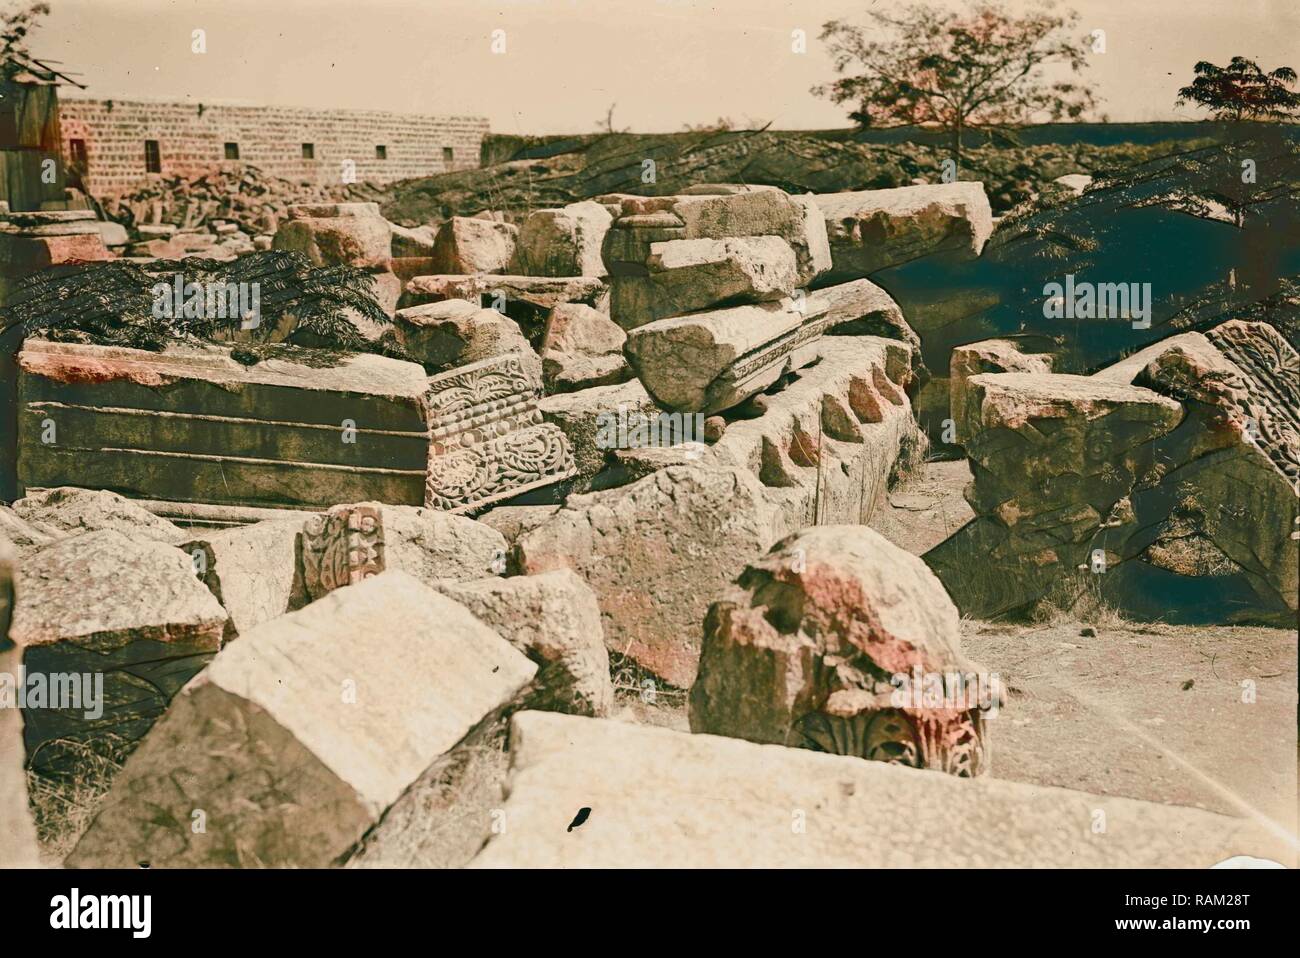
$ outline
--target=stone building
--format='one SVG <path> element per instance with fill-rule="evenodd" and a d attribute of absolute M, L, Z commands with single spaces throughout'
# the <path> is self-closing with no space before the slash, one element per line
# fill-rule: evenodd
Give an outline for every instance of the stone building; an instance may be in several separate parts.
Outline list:
<path fill-rule="evenodd" d="M 488 131 L 488 121 L 481 117 L 408 115 L 388 112 L 64 97 L 59 105 L 64 156 L 69 165 L 83 170 L 86 187 L 97 196 L 119 193 L 141 186 L 152 174 L 183 175 L 198 173 L 224 162 L 243 161 L 277 177 L 321 183 L 359 181 L 381 183 L 479 166 L 481 140 Z"/>

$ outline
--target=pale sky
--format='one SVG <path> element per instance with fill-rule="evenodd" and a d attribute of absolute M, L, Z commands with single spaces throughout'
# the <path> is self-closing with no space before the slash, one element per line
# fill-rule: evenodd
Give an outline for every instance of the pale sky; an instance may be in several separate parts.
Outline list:
<path fill-rule="evenodd" d="M 725 117 L 771 122 L 776 129 L 848 127 L 844 109 L 811 95 L 809 88 L 835 76 L 817 35 L 825 20 L 861 15 L 873 0 L 49 0 L 53 12 L 31 38 L 31 50 L 78 72 L 92 96 L 394 110 L 398 112 L 486 115 L 494 132 L 527 134 L 591 132 L 615 102 L 614 126 L 640 132 L 664 132 Z M 1201 58 L 1221 63 L 1240 53 L 1271 69 L 1284 64 L 1300 68 L 1300 0 L 1063 0 L 1082 15 L 1080 31 L 1106 30 L 1106 53 L 1093 54 L 1087 76 L 1111 121 L 1200 119 L 1202 112 L 1173 106 L 1177 88 L 1190 81 L 1192 65 Z M 207 53 L 192 53 L 192 30 L 206 30 Z M 807 53 L 790 51 L 795 29 L 807 31 Z M 492 53 L 492 31 L 505 30 L 506 53 Z M 926 0 L 942 7 L 955 7 L 958 0 Z M 1012 8 L 1026 7 L 1031 0 L 1009 0 Z"/>

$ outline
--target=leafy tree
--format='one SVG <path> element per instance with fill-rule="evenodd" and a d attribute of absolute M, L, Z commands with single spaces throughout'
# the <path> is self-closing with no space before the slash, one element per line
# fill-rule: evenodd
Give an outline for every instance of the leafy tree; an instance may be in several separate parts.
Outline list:
<path fill-rule="evenodd" d="M 857 106 L 849 116 L 865 126 L 891 122 L 937 127 L 950 133 L 955 157 L 960 160 L 964 130 L 1079 117 L 1095 104 L 1089 89 L 1069 79 L 1048 80 L 1046 66 L 1059 65 L 1076 74 L 1086 67 L 1086 43 L 1066 36 L 1078 21 L 1077 14 L 1056 15 L 1048 8 L 1016 17 L 994 3 L 981 3 L 962 17 L 914 3 L 896 14 L 871 10 L 866 26 L 835 19 L 824 24 L 819 38 L 828 44 L 839 80 L 813 88 L 814 94 Z"/>
<path fill-rule="evenodd" d="M 31 56 L 26 43 L 28 34 L 38 25 L 39 18 L 50 13 L 50 6 L 44 2 L 35 2 L 24 8 L 0 10 L 0 64 L 6 78 L 26 68 L 26 63 Z"/>
<path fill-rule="evenodd" d="M 1270 120 L 1290 118 L 1300 111 L 1300 94 L 1289 89 L 1297 82 L 1297 71 L 1288 67 L 1280 67 L 1267 74 L 1254 62 L 1236 55 L 1225 68 L 1206 61 L 1198 62 L 1194 68 L 1195 78 L 1191 84 L 1180 89 L 1176 103 L 1180 106 L 1189 103 L 1211 109 L 1214 119 L 1238 122 L 1245 120 Z"/>

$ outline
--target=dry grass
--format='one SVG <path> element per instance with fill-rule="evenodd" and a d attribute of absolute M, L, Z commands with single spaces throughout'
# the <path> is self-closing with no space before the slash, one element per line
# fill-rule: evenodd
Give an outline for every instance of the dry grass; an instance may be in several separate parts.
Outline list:
<path fill-rule="evenodd" d="M 68 740 L 56 740 L 45 745 L 75 757 L 74 769 L 66 773 L 44 774 L 29 770 L 27 776 L 28 793 L 42 855 L 60 862 L 71 850 L 97 813 L 115 777 L 135 743 L 113 734 L 108 734 L 96 739 L 93 744 Z"/>

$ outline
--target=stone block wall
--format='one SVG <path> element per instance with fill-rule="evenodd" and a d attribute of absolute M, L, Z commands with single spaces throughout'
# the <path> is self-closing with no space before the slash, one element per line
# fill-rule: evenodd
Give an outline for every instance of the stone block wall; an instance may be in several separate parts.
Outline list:
<path fill-rule="evenodd" d="M 238 162 L 249 164 L 277 177 L 325 184 L 343 182 L 345 160 L 355 164 L 355 181 L 381 183 L 479 166 L 481 140 L 488 131 L 487 119 L 467 116 L 423 116 L 374 111 L 221 105 L 135 100 L 107 100 L 64 97 L 59 103 L 64 160 L 72 163 L 84 148 L 87 187 L 97 195 L 123 193 L 146 183 L 152 174 L 146 168 L 146 141 L 157 141 L 161 176 L 191 175 L 230 161 L 225 144 L 238 144 Z M 305 156 L 304 144 L 311 144 L 311 157 Z"/>

